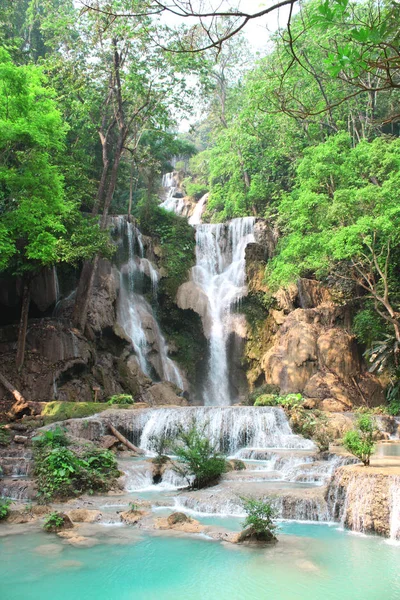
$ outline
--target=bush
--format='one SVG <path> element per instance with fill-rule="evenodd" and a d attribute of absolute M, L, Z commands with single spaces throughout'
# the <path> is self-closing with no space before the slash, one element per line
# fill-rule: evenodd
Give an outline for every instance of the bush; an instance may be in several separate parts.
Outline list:
<path fill-rule="evenodd" d="M 67 446 L 69 442 L 65 433 L 58 427 L 55 431 L 47 432 L 34 442 L 35 475 L 37 480 L 38 498 L 48 501 L 54 498 L 66 498 L 75 496 L 85 492 L 93 493 L 95 491 L 108 491 L 119 474 L 115 457 L 109 450 L 90 448 L 83 452 L 79 448 L 75 451 Z"/>
<path fill-rule="evenodd" d="M 47 531 L 53 531 L 62 527 L 63 527 L 64 523 L 64 518 L 62 514 L 56 512 L 52 512 L 45 518 L 43 528 Z"/>
<path fill-rule="evenodd" d="M 352 454 L 358 458 L 367 466 L 370 464 L 370 458 L 375 449 L 374 438 L 377 428 L 374 419 L 370 413 L 359 414 L 356 424 L 356 428 L 347 432 L 344 437 L 342 442 L 345 448 Z"/>
<path fill-rule="evenodd" d="M 199 489 L 216 483 L 227 468 L 225 456 L 219 453 L 205 434 L 205 424 L 202 428 L 198 428 L 195 421 L 193 421 L 188 431 L 182 430 L 178 433 L 177 440 L 173 446 L 173 451 L 177 458 L 178 463 L 174 463 L 174 470 L 186 478 L 190 487 Z"/>
<path fill-rule="evenodd" d="M 278 397 L 271 394 L 262 394 L 255 400 L 254 405 L 255 406 L 277 406 L 278 404 Z"/>
<path fill-rule="evenodd" d="M 169 460 L 168 456 L 166 456 L 168 448 L 171 444 L 171 438 L 164 433 L 158 435 L 153 434 L 149 438 L 149 444 L 150 450 L 156 453 L 156 457 L 152 459 L 153 463 L 159 465 L 163 464 Z"/>
<path fill-rule="evenodd" d="M 276 540 L 275 532 L 276 534 L 278 527 L 274 520 L 277 518 L 277 510 L 268 502 L 251 498 L 241 497 L 241 501 L 244 509 L 247 514 L 246 518 L 243 524 L 243 528 L 249 528 L 252 530 L 248 533 L 253 533 L 259 540 L 268 541 Z"/>
<path fill-rule="evenodd" d="M 253 405 L 258 398 L 263 395 L 269 395 L 278 396 L 280 391 L 278 387 L 271 384 L 264 384 L 253 391 L 249 394 L 248 399 L 248 404 Z"/>
<path fill-rule="evenodd" d="M 0 520 L 6 519 L 9 513 L 9 506 L 11 505 L 11 501 L 10 499 L 0 498 Z"/>
<path fill-rule="evenodd" d="M 119 394 L 117 395 L 112 395 L 107 402 L 108 405 L 129 405 L 134 404 L 134 399 L 132 395 L 124 394 Z"/>
<path fill-rule="evenodd" d="M 331 438 L 328 427 L 327 419 L 325 414 L 318 410 L 309 411 L 304 409 L 301 405 L 299 405 L 292 408 L 290 412 L 290 424 L 294 432 L 301 435 L 306 438 L 311 439 L 316 443 L 320 452 L 329 450 Z"/>
<path fill-rule="evenodd" d="M 0 446 L 6 446 L 10 443 L 11 439 L 11 435 L 9 431 L 3 426 L 0 426 Z"/>

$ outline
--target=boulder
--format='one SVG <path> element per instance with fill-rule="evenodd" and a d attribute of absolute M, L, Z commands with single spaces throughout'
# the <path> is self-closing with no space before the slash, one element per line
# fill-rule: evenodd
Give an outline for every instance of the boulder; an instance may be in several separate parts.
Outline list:
<path fill-rule="evenodd" d="M 134 525 L 138 523 L 142 518 L 150 513 L 141 510 L 137 510 L 133 511 L 129 510 L 130 511 L 125 511 L 120 513 L 120 517 L 121 521 L 125 523 L 130 525 Z"/>
<path fill-rule="evenodd" d="M 79 509 L 74 509 L 67 512 L 67 516 L 71 519 L 72 522 L 79 523 L 93 523 L 98 522 L 101 518 L 102 514 L 99 510 Z"/>
<path fill-rule="evenodd" d="M 177 395 L 178 388 L 173 384 L 169 382 L 164 381 L 153 385 L 146 391 L 146 399 L 150 405 L 156 405 L 160 406 L 165 405 L 186 406 L 188 404 L 186 399 Z"/>
<path fill-rule="evenodd" d="M 195 520 L 188 517 L 183 513 L 173 513 L 167 518 L 161 518 L 155 519 L 155 525 L 156 529 L 164 530 L 168 530 L 168 529 L 185 533 L 200 533 L 204 531 L 205 527 Z"/>

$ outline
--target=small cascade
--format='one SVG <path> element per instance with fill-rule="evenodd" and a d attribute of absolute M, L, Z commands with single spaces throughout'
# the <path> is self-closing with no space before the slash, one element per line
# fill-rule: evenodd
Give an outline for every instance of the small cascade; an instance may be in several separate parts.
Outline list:
<path fill-rule="evenodd" d="M 165 200 L 159 205 L 164 209 L 175 213 L 181 215 L 183 211 L 185 206 L 183 198 L 181 193 L 177 191 L 178 187 L 175 180 L 174 172 L 163 174 L 162 182 L 162 186 L 165 192 Z"/>
<path fill-rule="evenodd" d="M 192 281 L 201 289 L 208 301 L 207 313 L 203 318 L 203 326 L 209 341 L 210 356 L 208 374 L 205 390 L 205 404 L 212 406 L 225 406 L 233 403 L 236 399 L 232 398 L 229 383 L 228 346 L 228 339 L 230 334 L 235 331 L 234 316 L 231 309 L 247 294 L 245 275 L 245 251 L 247 244 L 254 242 L 254 226 L 255 220 L 252 216 L 233 220 L 228 224 L 205 224 L 196 226 L 196 264 L 192 271 Z"/>
<path fill-rule="evenodd" d="M 156 318 L 152 307 L 142 294 L 143 280 L 144 275 L 150 278 L 153 296 L 156 296 L 159 277 L 158 272 L 152 264 L 144 255 L 144 248 L 141 234 L 135 225 L 129 222 L 122 215 L 113 219 L 114 228 L 118 236 L 120 271 L 120 289 L 117 312 L 117 318 L 119 323 L 132 343 L 141 370 L 149 377 L 154 369 L 160 379 L 170 381 L 181 389 L 185 389 L 186 385 L 177 365 L 168 355 L 168 347 Z M 124 263 L 124 240 L 127 240 L 128 260 Z M 134 252 L 136 247 L 139 253 Z"/>
<path fill-rule="evenodd" d="M 241 407 L 197 407 L 148 409 L 138 410 L 132 413 L 131 422 L 127 423 L 125 418 L 122 427 L 136 445 L 147 451 L 151 451 L 151 442 L 152 436 L 165 436 L 169 438 L 174 438 L 181 427 L 189 428 L 195 420 L 198 427 L 204 428 L 207 435 L 218 449 L 230 455 L 241 456 L 240 452 L 242 448 L 268 448 L 315 449 L 314 443 L 293 433 L 283 410 L 275 407 Z"/>
<path fill-rule="evenodd" d="M 201 198 L 197 203 L 192 215 L 188 220 L 189 224 L 193 226 L 201 224 L 202 220 L 202 214 L 203 212 L 209 196 L 208 192 L 201 197 Z"/>
<path fill-rule="evenodd" d="M 396 476 L 390 486 L 390 537 L 391 541 L 400 541 L 400 477 Z"/>
<path fill-rule="evenodd" d="M 120 468 L 125 474 L 125 489 L 131 493 L 149 491 L 175 491 L 188 485 L 188 481 L 171 468 L 168 468 L 163 472 L 161 482 L 155 483 L 153 474 L 150 463 L 139 462 L 126 464 L 121 463 Z"/>

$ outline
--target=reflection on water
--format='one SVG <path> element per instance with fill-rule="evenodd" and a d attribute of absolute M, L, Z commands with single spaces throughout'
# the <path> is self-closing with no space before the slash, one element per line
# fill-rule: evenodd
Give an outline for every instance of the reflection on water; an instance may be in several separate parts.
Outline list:
<path fill-rule="evenodd" d="M 383 443 L 378 444 L 376 449 L 375 456 L 382 457 L 386 456 L 388 457 L 392 456 L 396 457 L 400 457 L 400 442 L 389 442 Z"/>

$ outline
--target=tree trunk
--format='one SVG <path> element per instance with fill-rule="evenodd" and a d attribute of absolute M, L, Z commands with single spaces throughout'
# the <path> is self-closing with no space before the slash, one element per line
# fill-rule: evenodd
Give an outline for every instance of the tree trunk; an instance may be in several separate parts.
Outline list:
<path fill-rule="evenodd" d="M 22 368 L 24 362 L 26 341 L 26 337 L 28 320 L 30 300 L 30 279 L 24 279 L 23 284 L 23 290 L 21 312 L 19 328 L 18 335 L 17 352 L 16 359 L 16 366 L 19 373 Z"/>
<path fill-rule="evenodd" d="M 29 404 L 18 390 L 0 373 L 0 382 L 4 387 L 8 391 L 14 396 L 15 402 L 12 407 L 8 414 L 10 418 L 14 418 L 23 411 L 29 408 Z"/>
<path fill-rule="evenodd" d="M 129 449 L 132 450 L 138 454 L 145 454 L 145 452 L 141 449 L 137 447 L 128 440 L 110 423 L 109 427 L 113 435 L 123 444 Z"/>

